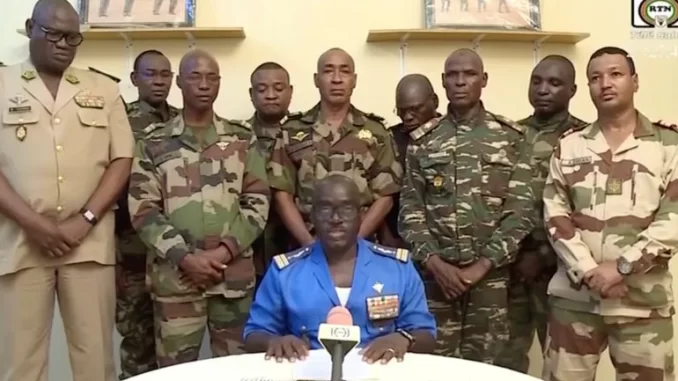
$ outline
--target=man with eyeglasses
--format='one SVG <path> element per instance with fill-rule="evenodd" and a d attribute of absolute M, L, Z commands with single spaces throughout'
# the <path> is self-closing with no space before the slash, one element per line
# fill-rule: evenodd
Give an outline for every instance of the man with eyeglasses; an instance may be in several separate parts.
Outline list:
<path fill-rule="evenodd" d="M 182 57 L 176 82 L 182 93 L 184 107 L 181 114 L 166 123 L 154 123 L 144 129 L 145 137 L 138 141 L 130 182 L 128 203 L 132 224 L 142 241 L 149 247 L 148 262 L 148 275 L 154 307 L 157 357 L 159 368 L 197 360 L 205 328 L 209 330 L 212 353 L 214 357 L 242 353 L 242 331 L 252 299 L 255 277 L 251 245 L 264 229 L 268 215 L 270 192 L 266 172 L 266 164 L 255 133 L 250 129 L 230 123 L 216 115 L 213 108 L 220 86 L 219 66 L 213 56 L 201 50 L 193 50 Z"/>
<path fill-rule="evenodd" d="M 78 15 L 69 2 L 62 0 L 39 0 L 26 24 L 30 54 L 30 60 L 0 70 L 0 92 L 8 95 L 0 99 L 3 117 L 0 132 L 0 251 L 0 344 L 0 380 L 38 381 L 47 379 L 49 344 L 55 300 L 57 296 L 66 334 L 74 381 L 113 381 L 115 377 L 112 336 L 115 312 L 115 270 L 114 205 L 129 176 L 134 140 L 117 84 L 107 76 L 70 66 L 82 39 Z"/>
<path fill-rule="evenodd" d="M 116 230 L 118 262 L 116 282 L 118 289 L 116 311 L 116 322 L 118 331 L 123 337 L 120 348 L 121 379 L 129 378 L 153 370 L 157 367 L 154 336 L 153 309 L 152 301 L 146 285 L 146 265 L 147 249 L 132 227 L 127 202 L 127 187 L 118 199 L 118 208 L 116 212 Z M 136 140 L 144 139 L 144 128 L 153 123 L 165 123 L 179 115 L 179 110 L 166 102 L 172 85 L 173 75 L 169 60 L 158 50 L 148 50 L 138 55 L 134 63 L 134 71 L 130 74 L 131 81 L 138 91 L 138 100 L 127 105 L 127 114 Z"/>
<path fill-rule="evenodd" d="M 405 168 L 405 159 L 407 147 L 411 140 L 409 133 L 420 126 L 437 123 L 441 116 L 437 111 L 439 101 L 431 83 L 426 76 L 419 74 L 410 74 L 403 77 L 399 82 L 396 88 L 396 112 L 402 122 L 390 128 L 394 139 L 398 159 L 401 166 Z M 394 247 L 407 247 L 407 243 L 403 241 L 398 232 L 397 226 L 400 207 L 399 197 L 401 193 L 393 194 L 394 204 L 386 219 L 387 223 L 383 226 L 380 238 L 383 244 Z"/>
<path fill-rule="evenodd" d="M 334 48 L 322 54 L 318 60 L 314 81 L 320 93 L 320 102 L 310 110 L 301 115 L 289 118 L 282 128 L 282 133 L 275 145 L 269 165 L 269 179 L 274 192 L 274 204 L 285 226 L 300 246 L 307 246 L 314 241 L 314 228 L 310 216 L 314 183 L 332 173 L 341 173 L 353 178 L 361 191 L 362 223 L 359 236 L 368 239 L 374 239 L 375 234 L 381 227 L 393 204 L 392 195 L 400 190 L 402 179 L 402 168 L 396 157 L 393 139 L 384 124 L 383 118 L 362 112 L 352 105 L 351 98 L 356 85 L 357 77 L 354 59 L 342 49 Z"/>
<path fill-rule="evenodd" d="M 333 174 L 315 183 L 313 195 L 312 218 L 317 231 L 318 240 L 308 246 L 289 253 L 276 256 L 257 292 L 244 333 L 247 351 L 266 352 L 266 358 L 297 360 L 305 358 L 309 350 L 322 348 L 318 338 L 318 324 L 324 322 L 329 311 L 336 306 L 343 306 L 351 312 L 356 326 L 361 329 L 361 353 L 365 361 L 386 363 L 393 359 L 402 360 L 407 352 L 431 353 L 435 346 L 435 322 L 427 307 L 422 281 L 414 267 L 407 250 L 391 248 L 360 239 L 361 213 L 360 190 L 352 179 L 342 174 Z"/>

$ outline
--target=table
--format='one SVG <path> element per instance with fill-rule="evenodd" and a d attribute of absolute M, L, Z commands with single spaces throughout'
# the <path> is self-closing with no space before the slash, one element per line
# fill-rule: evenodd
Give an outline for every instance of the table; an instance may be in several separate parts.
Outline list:
<path fill-rule="evenodd" d="M 288 362 L 278 363 L 273 360 L 265 360 L 263 354 L 256 353 L 231 356 L 213 359 L 202 360 L 161 369 L 131 378 L 130 381 L 294 381 L 294 364 Z M 406 381 L 472 381 L 487 380 L 516 381 L 536 381 L 536 378 L 506 369 L 475 362 L 439 356 L 416 354 L 410 353 L 405 356 L 405 360 L 399 363 L 394 360 L 385 365 L 378 364 L 370 365 L 370 373 L 369 380 Z"/>

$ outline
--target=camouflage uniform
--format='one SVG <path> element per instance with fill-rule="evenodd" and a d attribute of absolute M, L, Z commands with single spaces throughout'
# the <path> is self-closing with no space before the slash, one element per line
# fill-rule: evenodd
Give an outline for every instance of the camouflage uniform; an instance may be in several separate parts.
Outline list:
<path fill-rule="evenodd" d="M 261 279 L 272 258 L 276 255 L 286 252 L 287 248 L 286 230 L 274 208 L 271 207 L 263 234 L 256 240 L 252 246 L 254 254 L 254 261 L 257 277 Z M 253 130 L 256 136 L 266 163 L 270 161 L 276 141 L 280 133 L 281 129 L 266 125 L 255 114 L 248 121 L 230 121 L 234 124 Z M 289 116 L 285 116 L 280 122 L 280 125 L 284 124 L 287 120 Z M 297 117 L 301 114 L 295 114 Z"/>
<path fill-rule="evenodd" d="M 297 206 L 309 230 L 313 235 L 313 227 L 310 220 L 311 204 L 315 181 L 325 178 L 328 174 L 339 172 L 351 177 L 359 187 L 361 194 L 361 203 L 365 211 L 379 197 L 389 197 L 400 190 L 402 178 L 402 168 L 397 159 L 392 137 L 383 123 L 383 119 L 372 114 L 366 114 L 352 107 L 337 135 L 323 120 L 320 114 L 320 105 L 316 106 L 304 114 L 291 116 L 282 127 L 282 133 L 275 146 L 269 167 L 269 180 L 272 188 L 294 194 Z"/>
<path fill-rule="evenodd" d="M 154 304 L 158 365 L 162 367 L 197 359 L 205 327 L 209 328 L 213 356 L 219 356 L 244 352 L 242 346 L 242 331 L 251 301 L 255 278 L 251 245 L 262 232 L 268 215 L 270 192 L 266 176 L 266 164 L 253 132 L 249 129 L 229 123 L 215 116 L 212 127 L 200 130 L 201 134 L 185 126 L 181 115 L 164 124 L 152 124 L 145 129 L 147 136 L 138 142 L 132 169 L 129 197 L 129 207 L 133 225 L 144 243 L 149 247 L 147 278 Z M 233 256 L 223 273 L 224 281 L 202 292 L 180 280 L 181 272 L 178 265 L 185 255 L 217 248 L 224 244 Z"/>
<path fill-rule="evenodd" d="M 583 127 L 586 123 L 565 112 L 545 121 L 540 121 L 533 116 L 520 120 L 519 124 L 534 128 L 537 132 L 532 142 L 533 154 L 531 163 L 533 192 L 535 196 L 535 210 L 538 211 L 536 227 L 521 243 L 518 255 L 533 254 L 537 255 L 541 261 L 543 271 L 531 284 L 522 283 L 517 275 L 512 273 L 509 291 L 509 321 L 510 339 L 496 362 L 497 365 L 509 368 L 526 374 L 529 367 L 528 353 L 532 345 L 535 329 L 543 349 L 544 347 L 548 317 L 547 285 L 556 270 L 556 257 L 547 238 L 542 219 L 543 201 L 541 197 L 548 174 L 549 161 L 560 136 L 568 129 Z"/>
<path fill-rule="evenodd" d="M 544 380 L 590 381 L 594 379 L 601 352 L 609 345 L 612 361 L 617 370 L 619 380 L 674 380 L 673 343 L 673 327 L 671 317 L 674 313 L 671 275 L 667 264 L 678 246 L 678 129 L 654 124 L 638 112 L 638 123 L 632 135 L 612 154 L 598 123 L 564 134 L 550 162 L 550 171 L 544 194 L 544 207 L 549 237 L 558 256 L 558 269 L 549 285 L 551 311 L 543 376 Z M 583 275 L 605 261 L 615 261 L 622 256 L 633 265 L 633 273 L 624 278 L 629 294 L 623 298 L 601 298 L 582 284 Z"/>
<path fill-rule="evenodd" d="M 532 130 L 482 109 L 468 121 L 455 122 L 450 115 L 440 118 L 438 123 L 427 124 L 411 132 L 412 143 L 408 146 L 404 185 L 401 194 L 400 233 L 411 246 L 415 260 L 423 260 L 434 254 L 454 265 L 461 267 L 471 264 L 482 256 L 493 262 L 493 269 L 464 295 L 451 302 L 447 301 L 434 280 L 425 278 L 429 307 L 436 317 L 438 324 L 438 343 L 437 354 L 490 363 L 494 361 L 502 344 L 508 339 L 507 305 L 508 265 L 513 261 L 520 242 L 534 227 L 534 196 L 531 188 L 530 147 L 525 136 L 532 136 Z"/>
<path fill-rule="evenodd" d="M 156 369 L 157 363 L 155 352 L 153 321 L 153 305 L 145 282 L 146 266 L 146 247 L 137 235 L 131 224 L 127 199 L 127 187 L 118 200 L 118 207 L 116 211 L 116 252 L 126 286 L 117 294 L 116 313 L 116 326 L 122 338 L 120 349 L 121 379 L 126 379 Z M 136 101 L 127 105 L 127 114 L 136 140 L 143 139 L 143 129 L 150 124 L 164 122 L 178 115 L 178 109 L 168 105 L 169 114 L 165 115 L 145 102 L 141 101 Z"/>

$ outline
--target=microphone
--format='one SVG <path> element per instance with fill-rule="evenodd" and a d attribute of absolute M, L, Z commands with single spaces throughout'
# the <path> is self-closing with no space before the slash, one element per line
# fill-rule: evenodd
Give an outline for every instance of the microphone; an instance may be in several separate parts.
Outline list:
<path fill-rule="evenodd" d="M 332 308 L 327 316 L 327 323 L 320 324 L 318 337 L 321 344 L 330 354 L 332 363 L 331 381 L 342 381 L 342 371 L 344 356 L 360 343 L 360 328 L 353 325 L 353 320 L 351 314 L 346 308 L 337 306 Z"/>

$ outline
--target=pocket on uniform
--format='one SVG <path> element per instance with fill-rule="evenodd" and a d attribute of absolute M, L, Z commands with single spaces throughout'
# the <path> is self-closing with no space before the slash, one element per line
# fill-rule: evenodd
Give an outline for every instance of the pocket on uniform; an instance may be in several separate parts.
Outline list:
<path fill-rule="evenodd" d="M 485 152 L 481 156 L 483 176 L 482 177 L 481 194 L 488 197 L 504 199 L 508 191 L 508 187 L 510 179 L 515 163 L 515 158 L 510 157 L 503 149 L 497 153 L 490 154 Z"/>
<path fill-rule="evenodd" d="M 103 109 L 86 108 L 82 108 L 78 110 L 77 114 L 81 124 L 86 127 L 105 128 L 109 127 L 108 117 L 107 113 Z"/>
<path fill-rule="evenodd" d="M 438 153 L 422 157 L 419 161 L 419 165 L 421 169 L 422 175 L 426 181 L 427 188 L 432 196 L 437 196 L 446 195 L 454 192 L 454 180 L 450 176 L 455 172 L 447 169 L 451 164 L 452 159 L 451 155 L 445 155 Z"/>

